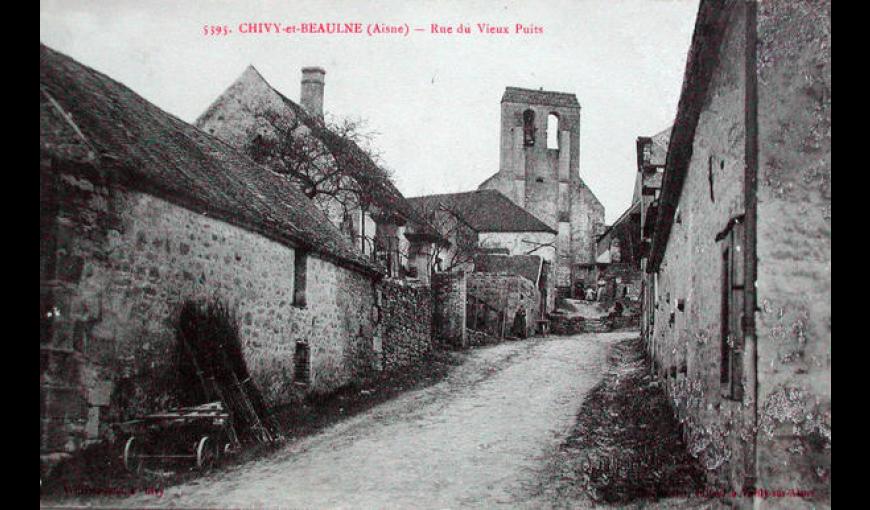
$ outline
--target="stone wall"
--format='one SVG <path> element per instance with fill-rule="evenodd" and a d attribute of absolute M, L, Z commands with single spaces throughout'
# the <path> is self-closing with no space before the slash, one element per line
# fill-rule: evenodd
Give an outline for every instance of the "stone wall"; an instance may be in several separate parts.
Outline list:
<path fill-rule="evenodd" d="M 503 273 L 492 273 L 477 272 L 468 274 L 468 294 L 472 295 L 498 310 L 504 311 L 505 329 L 505 334 L 509 335 L 516 313 L 521 307 L 525 310 L 527 327 L 526 336 L 532 336 L 535 332 L 537 312 L 540 304 L 540 293 L 533 283 L 524 277 Z"/>
<path fill-rule="evenodd" d="M 467 345 L 466 328 L 466 300 L 467 286 L 466 273 L 461 271 L 441 273 L 434 274 L 432 278 L 433 312 L 432 316 L 433 334 L 435 341 L 449 347 L 462 348 Z"/>
<path fill-rule="evenodd" d="M 308 392 L 329 392 L 371 369 L 378 332 L 373 327 L 374 288 L 370 278 L 309 254 L 307 262 L 307 307 L 293 306 L 294 249 L 155 197 L 109 186 L 96 175 L 73 172 L 44 160 L 41 165 L 41 382 L 41 456 L 49 463 L 105 435 L 108 423 L 172 405 L 176 348 L 175 315 L 184 301 L 197 299 L 220 300 L 229 305 L 239 318 L 241 347 L 252 378 L 269 404 L 289 402 Z M 304 387 L 293 383 L 293 352 L 297 339 L 309 342 L 311 383 Z"/>
<path fill-rule="evenodd" d="M 831 470 L 831 44 L 831 1 L 800 1 L 790 2 L 758 2 L 758 115 L 759 145 L 757 254 L 758 258 L 756 327 L 758 350 L 758 397 L 760 434 L 758 439 L 759 487 L 798 487 L 830 498 Z"/>
<path fill-rule="evenodd" d="M 733 16 L 720 50 L 720 61 L 713 75 L 708 92 L 708 104 L 701 113 L 695 133 L 691 158 L 670 236 L 659 268 L 652 350 L 659 373 L 685 431 L 689 449 L 707 469 L 711 481 L 727 486 L 744 483 L 750 414 L 742 402 L 723 397 L 720 379 L 721 354 L 722 242 L 715 239 L 728 225 L 731 220 L 744 212 L 744 103 L 745 81 L 744 65 L 745 15 L 739 7 L 731 7 Z"/>
<path fill-rule="evenodd" d="M 625 308 L 625 314 L 640 314 L 642 275 L 638 268 L 632 264 L 617 263 L 599 265 L 598 281 L 605 281 L 605 289 L 600 300 L 606 303 L 621 302 Z"/>
<path fill-rule="evenodd" d="M 379 303 L 382 346 L 382 365 L 385 370 L 392 370 L 407 366 L 425 357 L 433 349 L 432 334 L 432 308 L 433 304 L 431 291 L 428 286 L 414 285 L 398 280 L 384 280 L 379 287 L 381 296 Z"/>
<path fill-rule="evenodd" d="M 555 310 L 556 288 L 556 279 L 553 268 L 557 266 L 556 244 L 557 238 L 556 234 L 545 232 L 521 232 L 517 233 L 507 232 L 490 232 L 479 234 L 479 243 L 482 248 L 506 248 L 509 255 L 524 255 L 528 254 L 537 255 L 547 261 L 551 262 L 550 269 L 551 274 L 547 275 L 546 280 L 547 301 L 546 306 L 546 311 Z"/>
<path fill-rule="evenodd" d="M 830 1 L 757 2 L 757 59 L 754 68 L 745 69 L 746 13 L 743 3 L 733 3 L 720 57 L 695 134 L 692 156 L 669 241 L 656 280 L 655 315 L 651 346 L 656 364 L 683 424 L 689 448 L 706 466 L 713 479 L 736 488 L 755 475 L 756 488 L 771 490 L 796 488 L 816 494 L 813 499 L 829 501 L 831 448 L 831 349 L 830 26 Z M 757 365 L 757 403 L 748 391 L 740 398 L 726 396 L 719 379 L 722 362 L 722 295 L 723 241 L 716 236 L 728 229 L 728 222 L 744 213 L 745 103 L 747 74 L 757 81 L 758 89 L 757 277 L 756 360 L 742 355 L 738 367 L 746 375 Z M 802 508 L 810 506 L 806 501 L 761 499 L 760 507 Z M 757 405 L 757 433 L 754 429 L 753 404 Z"/>

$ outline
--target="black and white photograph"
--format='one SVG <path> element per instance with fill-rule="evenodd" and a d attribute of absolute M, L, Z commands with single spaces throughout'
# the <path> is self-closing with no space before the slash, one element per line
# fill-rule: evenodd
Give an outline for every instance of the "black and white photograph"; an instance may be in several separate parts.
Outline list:
<path fill-rule="evenodd" d="M 831 0 L 189 0 L 40 0 L 40 508 L 313 509 L 826 509 L 831 504 Z"/>

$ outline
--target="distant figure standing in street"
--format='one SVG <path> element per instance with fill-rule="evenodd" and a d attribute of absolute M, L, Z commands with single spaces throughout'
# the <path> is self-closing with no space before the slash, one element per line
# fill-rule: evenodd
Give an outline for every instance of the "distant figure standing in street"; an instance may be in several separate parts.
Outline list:
<path fill-rule="evenodd" d="M 590 286 L 590 287 L 586 289 L 586 296 L 585 296 L 587 301 L 594 301 L 596 297 L 596 294 L 594 288 Z"/>
<path fill-rule="evenodd" d="M 527 336 L 526 313 L 524 308 L 520 306 L 515 315 L 511 331 L 513 336 L 520 338 L 526 338 Z"/>

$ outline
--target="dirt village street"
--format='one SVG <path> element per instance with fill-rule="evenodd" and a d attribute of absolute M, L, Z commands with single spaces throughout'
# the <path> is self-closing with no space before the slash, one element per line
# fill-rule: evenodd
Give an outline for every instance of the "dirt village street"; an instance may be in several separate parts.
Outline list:
<path fill-rule="evenodd" d="M 274 456 L 212 473 L 199 479 L 166 489 L 159 496 L 143 492 L 125 499 L 110 498 L 98 503 L 116 507 L 218 508 L 483 508 L 498 506 L 513 508 L 540 508 L 544 503 L 535 499 L 533 489 L 546 462 L 570 430 L 586 393 L 600 380 L 609 346 L 636 335 L 636 331 L 537 338 L 477 349 L 443 381 L 427 388 L 409 392 L 314 435 L 291 443 Z M 77 504 L 75 500 L 66 500 L 64 506 Z M 576 501 L 571 505 L 593 506 Z"/>

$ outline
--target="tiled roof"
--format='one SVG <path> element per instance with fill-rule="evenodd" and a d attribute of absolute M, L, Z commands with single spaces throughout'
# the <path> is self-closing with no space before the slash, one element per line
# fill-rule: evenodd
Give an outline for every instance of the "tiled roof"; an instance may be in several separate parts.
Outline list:
<path fill-rule="evenodd" d="M 541 269 L 542 257 L 535 255 L 516 255 L 486 254 L 476 254 L 473 256 L 474 272 L 501 273 L 506 273 L 525 277 L 533 283 L 537 284 Z"/>
<path fill-rule="evenodd" d="M 507 87 L 502 97 L 501 102 L 532 104 L 567 107 L 580 107 L 579 103 L 575 94 L 571 93 L 529 89 L 514 87 Z"/>
<path fill-rule="evenodd" d="M 452 212 L 477 232 L 543 232 L 558 233 L 527 211 L 517 205 L 497 190 L 486 189 L 459 193 L 433 195 L 409 198 L 409 202 L 424 214 L 444 208 Z"/>
<path fill-rule="evenodd" d="M 191 210 L 257 233 L 288 246 L 301 246 L 336 262 L 367 273 L 375 273 L 379 270 L 358 253 L 315 205 L 286 180 L 260 166 L 222 141 L 163 111 L 118 82 L 40 44 L 40 123 L 41 153 L 69 161 L 91 160 L 112 181 L 128 189 L 150 194 Z M 96 157 L 82 158 L 82 147 L 87 147 Z"/>
<path fill-rule="evenodd" d="M 332 152 L 373 203 L 384 210 L 416 223 L 417 231 L 437 235 L 434 228 L 423 219 L 393 184 L 382 169 L 354 142 L 338 135 L 326 127 L 321 120 L 312 117 L 300 106 L 273 88 L 253 66 L 249 66 L 235 82 L 223 92 L 195 122 L 196 126 L 214 135 L 246 153 L 251 155 L 252 144 L 258 134 L 265 130 L 271 131 L 270 136 L 289 136 L 295 125 L 302 124 Z"/>

